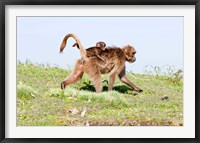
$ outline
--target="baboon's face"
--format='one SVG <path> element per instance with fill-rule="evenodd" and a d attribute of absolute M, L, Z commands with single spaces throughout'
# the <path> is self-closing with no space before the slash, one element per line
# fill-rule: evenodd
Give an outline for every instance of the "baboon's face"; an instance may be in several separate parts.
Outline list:
<path fill-rule="evenodd" d="M 106 46 L 105 42 L 100 42 L 102 41 L 96 43 L 96 47 L 100 47 L 104 52 Z"/>
<path fill-rule="evenodd" d="M 126 47 L 125 48 L 126 61 L 130 62 L 131 63 L 135 62 L 136 60 L 135 53 L 136 55 L 136 50 L 134 49 L 135 48 L 129 45 Z"/>

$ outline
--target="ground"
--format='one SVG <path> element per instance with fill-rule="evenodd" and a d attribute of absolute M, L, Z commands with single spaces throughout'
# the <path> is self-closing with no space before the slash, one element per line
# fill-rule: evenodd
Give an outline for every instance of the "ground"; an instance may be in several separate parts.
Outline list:
<path fill-rule="evenodd" d="M 132 90 L 126 85 L 117 80 L 115 83 L 113 91 L 109 92 L 107 90 L 108 86 L 106 82 L 103 82 L 104 89 L 102 93 L 95 93 L 93 85 L 85 74 L 81 81 L 73 85 L 67 86 L 65 90 L 60 90 L 60 83 L 72 71 L 69 69 L 65 70 L 55 66 L 33 64 L 27 60 L 26 63 L 18 62 L 17 67 L 17 126 L 183 126 L 183 78 L 171 73 L 167 75 L 139 74 L 127 73 L 128 78 L 132 81 L 139 87 L 143 89 L 143 93 L 138 93 Z M 103 76 L 103 80 L 108 80 L 107 75 Z"/>

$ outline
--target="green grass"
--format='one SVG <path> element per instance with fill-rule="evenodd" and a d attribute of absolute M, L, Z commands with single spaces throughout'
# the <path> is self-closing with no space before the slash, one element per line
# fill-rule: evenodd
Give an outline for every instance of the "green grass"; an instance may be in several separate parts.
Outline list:
<path fill-rule="evenodd" d="M 126 76 L 138 86 L 143 89 L 143 93 L 138 93 L 132 90 L 117 79 L 114 86 L 114 90 L 110 92 L 107 91 L 107 83 L 103 82 L 104 89 L 102 93 L 95 93 L 93 85 L 85 74 L 81 81 L 67 87 L 64 91 L 60 89 L 60 82 L 70 74 L 70 70 L 65 70 L 55 67 L 33 64 L 27 61 L 26 63 L 18 62 L 17 67 L 17 126 L 87 126 L 85 125 L 94 126 L 183 126 L 183 83 L 182 79 L 173 76 L 147 75 L 128 73 Z M 104 80 L 108 80 L 108 76 L 104 75 L 102 79 Z"/>

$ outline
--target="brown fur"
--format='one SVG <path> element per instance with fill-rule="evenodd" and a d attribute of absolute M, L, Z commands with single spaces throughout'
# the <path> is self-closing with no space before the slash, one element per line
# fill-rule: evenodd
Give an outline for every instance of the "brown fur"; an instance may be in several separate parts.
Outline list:
<path fill-rule="evenodd" d="M 86 56 L 88 57 L 95 56 L 99 57 L 99 55 L 103 52 L 101 51 L 105 51 L 105 46 L 107 45 L 103 42 L 97 42 L 96 45 L 96 47 L 91 47 L 87 49 L 86 50 Z"/>
<path fill-rule="evenodd" d="M 104 52 L 106 44 L 105 43 L 100 41 L 101 42 L 97 42 L 96 44 L 97 45 L 86 49 L 86 55 L 87 57 L 91 57 L 96 56 L 105 63 L 106 63 L 104 59 L 103 58 L 99 56 L 102 52 L 103 50 Z M 72 47 L 78 46 L 77 47 L 79 50 L 79 46 L 78 43 L 74 43 Z M 82 63 L 83 65 L 83 60 Z M 105 64 L 104 66 L 106 66 Z"/>
<path fill-rule="evenodd" d="M 84 73 L 86 73 L 94 84 L 95 86 L 96 92 L 101 92 L 102 90 L 101 78 L 101 74 L 109 74 L 109 81 L 108 90 L 111 91 L 113 87 L 115 80 L 116 76 L 118 76 L 122 82 L 126 84 L 132 88 L 134 90 L 138 92 L 142 92 L 142 90 L 135 85 L 129 80 L 128 79 L 125 74 L 125 61 L 131 62 L 132 63 L 136 61 L 135 55 L 136 51 L 135 50 L 132 46 L 128 45 L 121 48 L 117 47 L 111 47 L 107 48 L 103 51 L 99 55 L 101 58 L 106 59 L 107 66 L 104 67 L 99 65 L 99 58 L 95 56 L 91 57 L 90 58 L 86 56 L 86 51 L 85 49 L 85 54 L 82 44 L 81 44 L 79 39 L 76 39 L 78 37 L 73 35 L 75 34 L 69 34 L 64 37 L 69 37 L 62 40 L 66 43 L 67 39 L 72 36 L 76 41 L 78 43 L 82 57 L 79 59 L 77 61 L 74 69 L 70 76 L 65 79 L 61 84 L 61 88 L 64 89 L 66 85 L 69 85 L 75 83 L 81 79 Z M 81 64 L 81 60 L 84 60 L 84 64 Z M 64 45 L 63 43 L 60 45 Z M 64 49 L 63 47 L 62 50 Z"/>

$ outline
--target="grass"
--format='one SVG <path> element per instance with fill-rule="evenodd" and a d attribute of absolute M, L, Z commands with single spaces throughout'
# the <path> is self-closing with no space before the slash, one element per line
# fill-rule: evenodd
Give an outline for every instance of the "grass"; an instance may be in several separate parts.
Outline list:
<path fill-rule="evenodd" d="M 180 78 L 174 74 L 162 76 L 161 75 L 139 74 L 128 73 L 127 75 L 130 80 L 143 89 L 143 93 L 137 93 L 122 83 L 118 79 L 115 83 L 114 90 L 110 92 L 107 91 L 107 83 L 103 82 L 104 89 L 102 93 L 95 93 L 93 85 L 85 74 L 82 80 L 75 84 L 66 87 L 64 91 L 60 89 L 60 82 L 70 74 L 70 70 L 64 70 L 57 67 L 46 66 L 32 63 L 28 61 L 25 63 L 18 62 L 17 67 L 17 126 L 183 126 L 183 83 L 182 78 Z M 103 76 L 103 80 L 108 80 L 108 76 Z"/>

